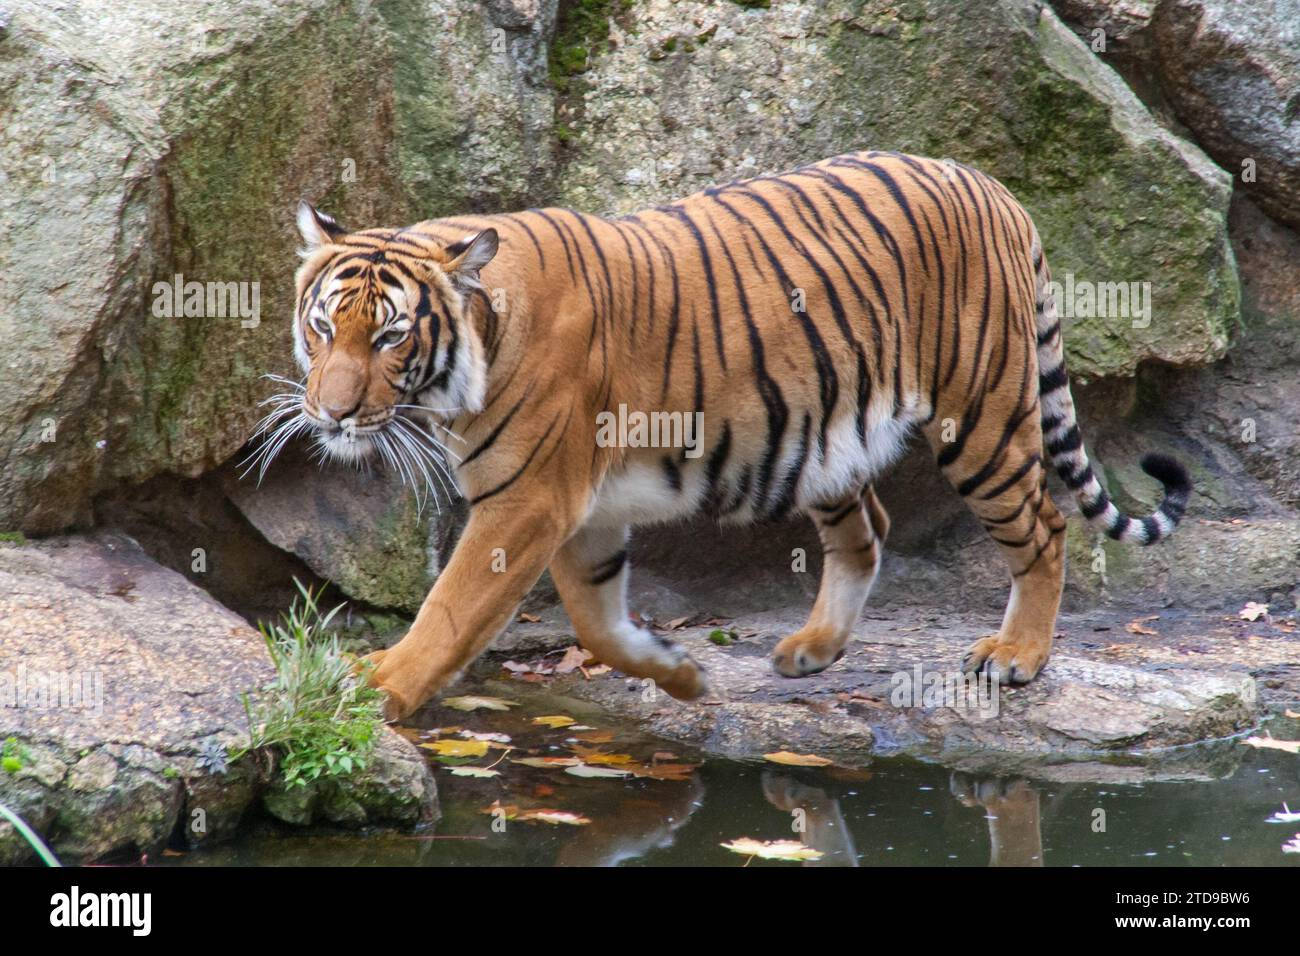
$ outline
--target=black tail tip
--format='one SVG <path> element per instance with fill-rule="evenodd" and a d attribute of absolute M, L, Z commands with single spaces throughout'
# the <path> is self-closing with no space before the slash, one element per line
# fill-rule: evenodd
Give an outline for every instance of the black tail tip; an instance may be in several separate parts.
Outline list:
<path fill-rule="evenodd" d="M 1180 493 L 1185 496 L 1191 493 L 1192 485 L 1188 471 L 1180 462 L 1169 456 L 1153 453 L 1142 457 L 1141 466 L 1144 472 L 1161 483 L 1169 494 Z"/>

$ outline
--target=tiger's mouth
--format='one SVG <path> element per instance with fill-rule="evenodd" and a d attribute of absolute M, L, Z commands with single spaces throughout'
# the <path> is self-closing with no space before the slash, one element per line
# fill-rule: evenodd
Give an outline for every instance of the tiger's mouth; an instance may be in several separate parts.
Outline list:
<path fill-rule="evenodd" d="M 452 453 L 437 436 L 439 429 L 445 430 L 430 411 L 413 406 L 392 406 L 378 412 L 336 421 L 312 414 L 304 402 L 302 414 L 315 430 L 315 443 L 320 461 L 330 459 L 365 467 L 374 461 L 414 490 L 422 505 L 424 496 L 441 492 L 449 499 L 455 484 L 449 460 Z M 407 409 L 423 412 L 424 423 L 418 421 Z"/>
<path fill-rule="evenodd" d="M 320 414 L 307 397 L 305 383 L 276 376 L 266 376 L 286 389 L 261 403 L 273 406 L 256 428 L 253 438 L 261 441 L 244 462 L 243 478 L 257 469 L 259 484 L 276 456 L 294 437 L 312 437 L 315 448 L 313 459 L 322 463 L 328 460 L 346 462 L 367 470 L 373 461 L 413 489 L 420 509 L 429 497 L 452 499 L 456 485 L 451 461 L 458 460 L 439 435 L 454 437 L 440 413 L 452 410 L 397 404 L 337 421 Z"/>

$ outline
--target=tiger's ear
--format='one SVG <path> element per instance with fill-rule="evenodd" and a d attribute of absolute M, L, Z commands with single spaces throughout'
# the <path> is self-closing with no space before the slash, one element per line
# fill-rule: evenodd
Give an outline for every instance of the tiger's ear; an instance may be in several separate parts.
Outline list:
<path fill-rule="evenodd" d="M 304 252 L 309 253 L 321 246 L 332 242 L 346 233 L 333 217 L 320 211 L 304 200 L 300 200 L 297 207 L 296 218 L 297 226 L 305 244 Z"/>
<path fill-rule="evenodd" d="M 479 272 L 496 256 L 499 245 L 499 238 L 496 229 L 488 228 L 476 234 L 469 235 L 459 241 L 448 246 L 445 251 L 448 259 L 443 268 L 450 279 L 463 293 L 480 287 Z"/>

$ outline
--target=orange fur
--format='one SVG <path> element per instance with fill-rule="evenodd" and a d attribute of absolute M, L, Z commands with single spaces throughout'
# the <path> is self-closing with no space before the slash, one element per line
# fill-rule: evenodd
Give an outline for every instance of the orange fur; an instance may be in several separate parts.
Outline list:
<path fill-rule="evenodd" d="M 393 417 L 418 417 L 443 441 L 472 517 L 405 639 L 375 659 L 374 681 L 388 692 L 393 716 L 407 715 L 448 682 L 502 629 L 543 570 L 550 567 L 580 641 L 602 659 L 685 699 L 706 692 L 706 677 L 687 653 L 629 623 L 625 603 L 627 526 L 704 511 L 725 520 L 760 519 L 806 509 L 817 521 L 828 559 L 810 624 L 777 646 L 776 667 L 794 677 L 827 667 L 843 652 L 878 565 L 889 522 L 869 486 L 915 430 L 927 437 L 947 475 L 1001 546 L 1015 584 L 1001 629 L 972 648 L 964 666 L 993 668 L 1004 682 L 1031 680 L 1047 660 L 1064 571 L 1064 520 L 1047 495 L 1044 429 L 1055 436 L 1059 467 L 1086 507 L 1119 536 L 1154 539 L 1181 514 L 1177 483 L 1163 518 L 1126 526 L 1100 490 L 1066 430 L 1073 426 L 1054 316 L 1039 239 L 1029 216 L 999 183 L 960 165 L 892 154 L 859 153 L 772 176 L 718 187 L 669 205 L 613 221 L 560 208 L 429 221 L 404 229 L 347 233 L 313 211 L 299 220 L 310 250 L 299 276 L 295 333 L 308 376 L 303 407 L 341 457 L 376 454 Z M 697 458 L 679 448 L 608 446 L 599 441 L 602 418 L 620 410 L 700 415 L 704 431 Z M 416 318 L 407 339 L 386 346 L 375 338 L 395 321 Z M 363 438 L 345 446 L 329 410 L 349 416 Z M 435 412 L 393 409 L 419 403 Z"/>

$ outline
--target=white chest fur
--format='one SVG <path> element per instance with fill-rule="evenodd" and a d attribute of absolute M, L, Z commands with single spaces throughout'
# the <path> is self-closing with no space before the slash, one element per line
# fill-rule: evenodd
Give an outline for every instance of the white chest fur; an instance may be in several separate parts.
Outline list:
<path fill-rule="evenodd" d="M 663 523 L 691 516 L 710 500 L 705 457 L 684 461 L 674 455 L 675 472 L 664 466 L 662 457 L 641 456 L 605 478 L 587 522 L 594 527 L 617 527 Z M 828 428 L 824 453 L 818 454 L 815 436 L 803 462 L 793 504 L 796 509 L 837 501 L 858 492 L 863 485 L 879 476 L 901 455 L 912 427 L 912 419 L 888 417 L 868 427 L 865 441 L 859 440 L 852 417 L 843 415 Z M 788 433 L 775 467 L 766 501 L 757 510 L 752 479 L 749 494 L 738 507 L 724 515 L 722 520 L 744 522 L 761 516 L 774 502 L 781 487 L 800 459 L 799 436 Z M 731 458 L 724 467 L 715 493 L 725 502 L 735 495 L 745 463 Z M 759 465 L 749 462 L 751 477 Z"/>

